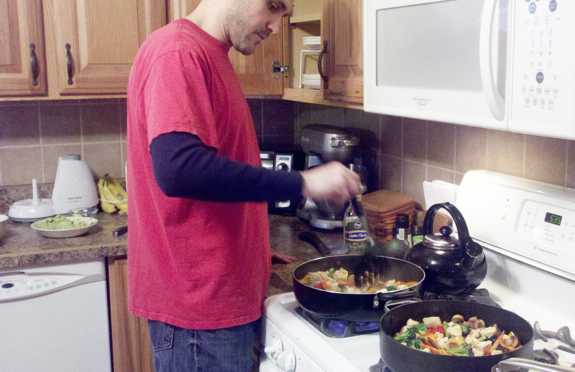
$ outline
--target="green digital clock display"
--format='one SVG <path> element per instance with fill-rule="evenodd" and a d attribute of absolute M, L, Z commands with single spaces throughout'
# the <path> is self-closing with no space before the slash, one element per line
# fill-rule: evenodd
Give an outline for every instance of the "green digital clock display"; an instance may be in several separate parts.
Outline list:
<path fill-rule="evenodd" d="M 545 219 L 545 223 L 546 222 L 559 226 L 561 225 L 562 217 L 562 216 L 557 215 L 549 213 L 546 213 Z"/>

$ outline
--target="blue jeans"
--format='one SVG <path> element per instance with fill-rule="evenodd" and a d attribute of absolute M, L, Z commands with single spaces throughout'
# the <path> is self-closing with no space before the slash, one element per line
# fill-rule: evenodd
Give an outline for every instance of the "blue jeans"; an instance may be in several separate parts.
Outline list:
<path fill-rule="evenodd" d="M 180 328 L 160 321 L 148 320 L 148 324 L 153 350 L 155 372 L 252 372 L 252 353 L 257 334 L 259 320 L 248 324 L 229 328 L 213 330 L 192 330 Z"/>

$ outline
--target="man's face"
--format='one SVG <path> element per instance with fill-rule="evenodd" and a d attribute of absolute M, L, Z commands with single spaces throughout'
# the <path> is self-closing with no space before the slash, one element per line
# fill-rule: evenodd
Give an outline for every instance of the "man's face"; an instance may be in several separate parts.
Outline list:
<path fill-rule="evenodd" d="M 255 50 L 255 46 L 261 42 L 271 34 L 277 34 L 281 26 L 282 18 L 290 13 L 293 5 L 293 0 L 235 0 L 226 15 L 225 24 L 228 39 L 233 47 L 241 53 L 245 55 L 251 55 Z"/>

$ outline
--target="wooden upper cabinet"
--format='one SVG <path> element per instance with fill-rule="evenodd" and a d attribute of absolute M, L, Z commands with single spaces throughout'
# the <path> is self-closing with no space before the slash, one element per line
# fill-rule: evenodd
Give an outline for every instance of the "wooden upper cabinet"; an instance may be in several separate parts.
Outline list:
<path fill-rule="evenodd" d="M 274 61 L 283 66 L 283 35 L 284 31 L 282 27 L 277 35 L 271 35 L 263 42 L 256 46 L 255 52 L 249 56 L 245 56 L 237 51 L 233 48 L 230 49 L 229 57 L 231 61 L 242 88 L 244 95 L 252 97 L 273 95 L 278 96 L 283 94 L 284 84 L 283 86 L 284 79 L 282 74 L 273 75 L 273 65 Z M 170 2 L 169 17 L 170 21 L 187 16 L 195 9 L 201 0 L 177 0 Z"/>
<path fill-rule="evenodd" d="M 47 34 L 51 36 L 52 60 L 55 88 L 60 95 L 94 94 L 125 94 L 132 63 L 140 46 L 149 34 L 166 23 L 166 1 L 150 0 L 49 0 L 47 9 L 51 23 L 46 24 Z"/>
<path fill-rule="evenodd" d="M 20 96 L 45 95 L 47 91 L 45 54 L 41 0 L 0 0 L 0 96 Z"/>
<path fill-rule="evenodd" d="M 322 87 L 325 99 L 363 104 L 363 23 L 362 0 L 323 0 L 322 29 L 322 42 L 327 42 L 327 49 L 322 62 L 322 70 L 328 81 L 328 89 Z"/>

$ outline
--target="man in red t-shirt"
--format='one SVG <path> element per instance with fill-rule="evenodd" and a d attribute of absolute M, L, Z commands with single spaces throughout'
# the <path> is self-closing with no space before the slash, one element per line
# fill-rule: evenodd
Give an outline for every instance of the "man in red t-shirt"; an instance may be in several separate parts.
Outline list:
<path fill-rule="evenodd" d="M 250 111 L 228 57 L 230 46 L 247 55 L 271 33 L 278 33 L 282 17 L 290 13 L 294 0 L 203 0 L 193 13 L 154 32 L 142 45 L 134 62 L 128 87 L 128 170 L 129 216 L 129 309 L 133 314 L 148 319 L 156 371 L 250 371 L 252 348 L 271 269 L 267 201 L 286 200 L 300 195 L 342 202 L 361 192 L 359 177 L 340 163 L 330 163 L 305 172 L 274 172 L 261 167 L 258 144 Z"/>

